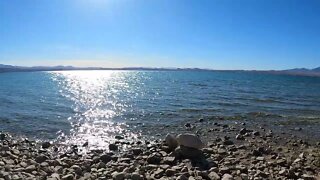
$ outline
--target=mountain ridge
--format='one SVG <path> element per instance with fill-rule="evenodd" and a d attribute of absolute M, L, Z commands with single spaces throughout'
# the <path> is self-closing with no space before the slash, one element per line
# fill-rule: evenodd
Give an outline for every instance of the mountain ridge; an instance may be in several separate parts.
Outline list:
<path fill-rule="evenodd" d="M 216 70 L 212 69 L 190 68 L 165 68 L 143 67 L 132 67 L 114 68 L 92 67 L 83 67 L 65 66 L 61 65 L 55 66 L 33 66 L 29 67 L 23 66 L 8 65 L 4 64 L 0 64 L 0 72 L 11 72 L 32 71 L 49 71 L 70 70 L 153 70 L 174 71 L 212 71 L 245 72 L 263 73 L 276 74 L 298 75 L 311 76 L 320 76 L 320 67 L 315 68 L 311 69 L 303 68 L 298 68 L 283 70 Z"/>

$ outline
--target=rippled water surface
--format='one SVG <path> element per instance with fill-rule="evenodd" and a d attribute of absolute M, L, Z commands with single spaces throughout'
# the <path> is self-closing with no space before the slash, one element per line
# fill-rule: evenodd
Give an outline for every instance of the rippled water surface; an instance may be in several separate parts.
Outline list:
<path fill-rule="evenodd" d="M 33 137 L 49 139 L 60 139 L 70 143 L 87 141 L 98 146 L 103 146 L 110 141 L 116 135 L 122 134 L 135 139 L 139 137 L 139 131 L 135 127 L 159 124 L 168 125 L 202 117 L 219 116 L 235 116 L 240 115 L 245 117 L 256 112 L 274 115 L 278 117 L 289 117 L 293 122 L 304 121 L 319 124 L 320 114 L 320 78 L 246 73 L 226 72 L 167 71 L 62 71 L 60 72 L 32 72 L 4 73 L 0 74 L 0 130 L 12 132 Z"/>

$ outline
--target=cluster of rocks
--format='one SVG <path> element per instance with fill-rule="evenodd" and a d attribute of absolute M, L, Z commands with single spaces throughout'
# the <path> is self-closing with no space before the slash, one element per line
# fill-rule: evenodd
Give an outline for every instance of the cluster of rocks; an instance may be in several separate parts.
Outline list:
<path fill-rule="evenodd" d="M 110 151 L 98 150 L 93 150 L 84 154 L 79 154 L 76 147 L 70 147 L 70 151 L 62 153 L 58 144 L 54 144 L 47 142 L 38 142 L 22 138 L 12 137 L 8 134 L 0 133 L 0 180 L 44 179 L 57 180 L 90 179 L 113 179 L 118 180 L 131 179 L 135 180 L 154 179 L 166 179 L 197 180 L 206 179 L 210 180 L 253 179 L 316 179 L 320 177 L 320 155 L 319 146 L 311 145 L 306 142 L 291 141 L 283 144 L 278 143 L 278 138 L 270 131 L 260 132 L 243 128 L 237 130 L 228 126 L 214 124 L 215 128 L 210 127 L 210 133 L 215 132 L 220 128 L 225 130 L 226 128 L 235 133 L 235 137 L 229 137 L 227 133 L 206 138 L 207 143 L 203 142 L 196 133 L 192 134 L 197 128 L 190 129 L 191 125 L 186 126 L 190 132 L 177 135 L 168 134 L 163 141 L 157 140 L 151 143 L 145 143 L 139 142 L 132 144 L 132 148 L 126 151 L 120 151 L 121 147 L 114 144 L 109 146 Z M 124 142 L 124 138 L 116 138 Z"/>

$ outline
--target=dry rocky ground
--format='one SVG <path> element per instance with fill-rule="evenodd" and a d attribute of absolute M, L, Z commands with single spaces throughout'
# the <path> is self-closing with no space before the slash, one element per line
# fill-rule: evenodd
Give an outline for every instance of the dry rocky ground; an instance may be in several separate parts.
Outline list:
<path fill-rule="evenodd" d="M 246 126 L 244 123 L 236 126 L 221 124 L 216 122 L 207 124 L 201 119 L 196 124 L 188 123 L 184 125 L 185 133 L 195 134 L 200 138 L 195 141 L 204 141 L 206 145 L 203 149 L 189 147 L 195 142 L 184 143 L 176 148 L 175 138 L 165 141 L 165 135 L 156 140 L 131 143 L 126 142 L 126 137 L 117 136 L 118 141 L 109 146 L 109 151 L 99 150 L 93 150 L 85 154 L 80 154 L 78 146 L 70 146 L 67 151 L 61 151 L 62 147 L 57 144 L 46 142 L 40 142 L 14 136 L 4 133 L 0 133 L 0 180 L 19 179 L 48 179 L 52 180 L 95 179 L 113 179 L 117 180 L 130 179 L 136 180 L 149 179 L 178 179 L 182 180 L 205 179 L 221 179 L 225 180 L 240 179 L 320 179 L 320 144 L 316 141 L 310 142 L 297 138 L 293 138 L 272 132 L 271 130 Z M 121 151 L 123 145 L 129 146 L 129 150 Z M 87 142 L 81 146 L 88 146 Z"/>

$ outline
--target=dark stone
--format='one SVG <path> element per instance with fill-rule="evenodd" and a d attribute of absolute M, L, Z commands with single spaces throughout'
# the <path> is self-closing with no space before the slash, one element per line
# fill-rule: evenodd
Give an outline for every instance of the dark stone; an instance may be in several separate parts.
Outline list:
<path fill-rule="evenodd" d="M 236 135 L 236 139 L 239 140 L 244 140 L 244 138 L 241 134 L 237 134 L 239 135 Z"/>
<path fill-rule="evenodd" d="M 100 160 L 105 163 L 107 163 L 112 160 L 112 157 L 110 155 L 106 154 L 100 156 Z"/>
<path fill-rule="evenodd" d="M 109 144 L 109 150 L 114 151 L 118 150 L 118 146 L 115 144 Z"/>
<path fill-rule="evenodd" d="M 134 148 L 133 150 L 132 148 L 132 153 L 137 156 L 138 155 L 142 154 L 144 152 L 139 148 Z"/>
<path fill-rule="evenodd" d="M 224 140 L 223 143 L 225 145 L 233 145 L 234 144 L 233 141 L 229 140 Z"/>
<path fill-rule="evenodd" d="M 239 132 L 242 136 L 243 135 L 247 133 L 248 131 L 247 132 L 246 128 L 242 128 Z"/>
<path fill-rule="evenodd" d="M 47 160 L 49 158 L 43 155 L 40 155 L 36 157 L 35 160 L 37 163 L 41 163 Z"/>
<path fill-rule="evenodd" d="M 259 131 L 254 131 L 252 134 L 255 136 L 259 136 L 260 135 Z"/>
<path fill-rule="evenodd" d="M 257 150 L 253 150 L 252 153 L 253 156 L 262 156 L 262 153 L 261 152 Z"/>
<path fill-rule="evenodd" d="M 115 139 L 121 140 L 119 139 L 124 139 L 124 137 L 119 135 L 117 135 L 116 134 Z"/>
<path fill-rule="evenodd" d="M 5 134 L 1 133 L 0 134 L 0 140 L 5 140 L 6 136 Z"/>
<path fill-rule="evenodd" d="M 42 148 L 44 148 L 45 149 L 50 147 L 51 145 L 51 143 L 49 142 L 43 142 L 42 144 Z"/>
<path fill-rule="evenodd" d="M 204 155 L 202 151 L 197 149 L 183 146 L 181 146 L 177 148 L 174 152 L 176 158 L 179 159 L 195 159 L 201 157 L 205 156 Z"/>
<path fill-rule="evenodd" d="M 285 161 L 287 160 L 281 159 L 277 161 L 277 164 L 280 166 L 286 166 L 287 162 Z"/>
<path fill-rule="evenodd" d="M 170 177 L 172 176 L 177 172 L 175 170 L 171 169 L 167 169 L 165 172 L 166 175 Z"/>
<path fill-rule="evenodd" d="M 152 175 L 153 178 L 156 179 L 160 179 L 165 173 L 165 171 L 164 170 L 159 168 L 159 169 L 156 170 Z"/>
<path fill-rule="evenodd" d="M 86 147 L 88 146 L 88 142 L 86 142 L 81 146 Z"/>
<path fill-rule="evenodd" d="M 161 160 L 161 159 L 160 155 L 157 154 L 153 154 L 151 155 L 147 158 L 147 162 L 150 164 L 160 164 Z"/>
<path fill-rule="evenodd" d="M 186 123 L 184 126 L 187 128 L 191 128 L 191 124 L 190 123 Z"/>

